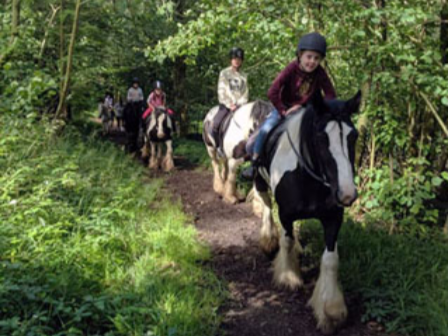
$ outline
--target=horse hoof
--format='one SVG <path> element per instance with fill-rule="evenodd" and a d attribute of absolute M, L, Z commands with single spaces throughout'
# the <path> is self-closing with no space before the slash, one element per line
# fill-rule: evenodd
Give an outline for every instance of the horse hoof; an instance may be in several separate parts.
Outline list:
<path fill-rule="evenodd" d="M 214 186 L 213 188 L 216 193 L 220 195 L 222 195 L 223 191 L 223 189 L 222 185 L 220 186 Z"/>
<path fill-rule="evenodd" d="M 317 293 L 313 293 L 313 295 L 307 304 L 312 307 L 317 321 L 317 329 L 321 331 L 324 335 L 331 335 L 341 327 L 345 322 L 348 314 L 346 306 L 344 300 L 342 296 L 330 301 L 325 302 L 319 295 L 314 295 Z M 315 286 L 322 286 L 322 284 L 318 282 Z"/>
<path fill-rule="evenodd" d="M 244 202 L 246 198 L 244 195 L 238 192 L 236 194 L 236 198 L 237 198 L 239 202 Z"/>
<path fill-rule="evenodd" d="M 237 204 L 239 202 L 238 198 L 234 196 L 229 196 L 231 197 L 225 197 L 224 200 L 226 203 L 233 205 Z"/>
<path fill-rule="evenodd" d="M 277 254 L 279 250 L 279 246 L 278 237 L 271 238 L 263 237 L 261 238 L 260 239 L 260 245 L 262 250 L 267 257 L 271 260 L 273 260 Z"/>
<path fill-rule="evenodd" d="M 303 287 L 303 280 L 292 271 L 288 271 L 278 275 L 275 281 L 275 285 L 280 288 L 286 288 L 292 291 L 294 291 L 302 287 Z"/>

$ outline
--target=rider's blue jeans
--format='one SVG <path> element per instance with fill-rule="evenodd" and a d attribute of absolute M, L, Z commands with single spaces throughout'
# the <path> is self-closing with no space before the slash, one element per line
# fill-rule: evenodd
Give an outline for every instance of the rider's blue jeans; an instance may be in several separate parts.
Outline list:
<path fill-rule="evenodd" d="M 259 133 L 255 142 L 254 148 L 254 152 L 253 154 L 258 156 L 261 152 L 265 141 L 270 131 L 280 122 L 281 118 L 280 114 L 279 113 L 276 109 L 274 109 L 263 123 L 260 128 Z"/>

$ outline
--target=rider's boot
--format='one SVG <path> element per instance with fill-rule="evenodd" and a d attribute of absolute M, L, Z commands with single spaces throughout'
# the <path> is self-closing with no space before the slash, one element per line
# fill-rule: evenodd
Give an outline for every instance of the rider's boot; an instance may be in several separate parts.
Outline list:
<path fill-rule="evenodd" d="M 255 177 L 255 174 L 257 170 L 260 165 L 260 161 L 259 156 L 256 156 L 254 155 L 251 160 L 251 166 L 247 168 L 242 171 L 241 175 L 244 179 L 252 181 Z"/>

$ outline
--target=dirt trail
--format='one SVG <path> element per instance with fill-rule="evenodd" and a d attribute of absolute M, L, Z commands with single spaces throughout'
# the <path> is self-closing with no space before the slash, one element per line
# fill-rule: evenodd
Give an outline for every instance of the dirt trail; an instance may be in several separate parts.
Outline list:
<path fill-rule="evenodd" d="M 212 267 L 218 276 L 225 281 L 231 294 L 230 300 L 220 309 L 225 319 L 221 327 L 225 335 L 234 336 L 246 336 L 321 335 L 315 328 L 316 324 L 312 312 L 305 304 L 313 292 L 311 287 L 294 292 L 276 289 L 272 284 L 271 262 L 261 251 L 258 245 L 258 235 L 260 220 L 252 214 L 250 204 L 227 205 L 212 190 L 212 172 L 197 171 L 183 165 L 167 177 L 167 188 L 182 199 L 185 211 L 193 215 L 200 236 L 212 249 Z M 346 296 L 349 313 L 349 318 L 345 327 L 337 333 L 341 336 L 372 335 L 384 335 L 368 328 L 360 322 L 359 304 L 352 298 Z"/>
<path fill-rule="evenodd" d="M 249 204 L 243 203 L 234 206 L 224 203 L 212 189 L 212 172 L 197 170 L 183 158 L 175 157 L 176 170 L 166 176 L 166 187 L 173 195 L 181 198 L 185 211 L 193 216 L 200 238 L 210 246 L 212 253 L 211 265 L 218 277 L 223 280 L 230 293 L 230 298 L 219 311 L 225 317 L 221 327 L 222 334 L 229 336 L 285 336 L 289 335 L 302 336 L 322 336 L 316 329 L 316 323 L 311 310 L 306 304 L 312 293 L 312 282 L 317 276 L 317 270 L 305 274 L 306 288 L 294 292 L 275 288 L 272 283 L 271 262 L 261 251 L 258 242 L 260 219 L 253 215 Z M 356 299 L 346 295 L 349 317 L 347 323 L 336 335 L 341 336 L 387 336 L 383 333 L 373 330 L 360 322 L 360 306 Z M 108 138 L 120 146 L 126 141 L 124 134 L 114 134 Z M 150 173 L 159 177 L 162 173 Z"/>

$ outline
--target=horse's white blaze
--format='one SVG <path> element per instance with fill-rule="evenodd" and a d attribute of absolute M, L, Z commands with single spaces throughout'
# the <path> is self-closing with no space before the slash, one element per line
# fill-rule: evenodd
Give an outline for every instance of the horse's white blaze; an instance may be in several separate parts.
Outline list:
<path fill-rule="evenodd" d="M 354 183 L 353 172 L 349 156 L 347 137 L 351 130 L 352 130 L 346 123 L 342 122 L 342 140 L 341 137 L 341 130 L 338 123 L 334 121 L 330 121 L 326 126 L 325 130 L 329 138 L 330 145 L 329 150 L 336 162 L 337 168 L 340 198 L 341 201 L 345 199 L 353 200 L 356 195 L 356 187 Z"/>
<path fill-rule="evenodd" d="M 337 250 L 337 246 L 334 252 L 325 251 L 322 257 L 319 277 L 312 296 L 309 303 L 313 308 L 318 324 L 318 328 L 325 332 L 331 332 L 340 324 L 345 321 L 347 314 L 347 310 L 342 292 L 339 287 L 338 282 L 338 269 L 339 259 Z"/>
<path fill-rule="evenodd" d="M 298 160 L 289 140 L 286 132 L 283 132 L 278 142 L 278 146 L 270 167 L 270 184 L 274 195 L 276 187 L 286 172 L 295 170 L 297 168 Z M 303 110 L 296 115 L 291 118 L 295 119 L 288 123 L 288 131 L 292 139 L 299 139 L 299 133 L 301 124 L 303 117 Z M 297 147 L 295 148 L 300 148 L 300 143 L 297 142 L 293 145 Z"/>
<path fill-rule="evenodd" d="M 149 139 L 149 134 L 152 129 L 156 126 L 157 122 L 156 118 L 154 114 L 152 114 L 150 118 L 150 123 L 148 127 L 147 132 L 148 137 Z"/>
<path fill-rule="evenodd" d="M 158 131 L 157 135 L 159 138 L 163 138 L 164 136 L 164 134 L 163 123 L 166 117 L 166 116 L 163 112 L 159 117 L 157 121 L 158 123 Z"/>

